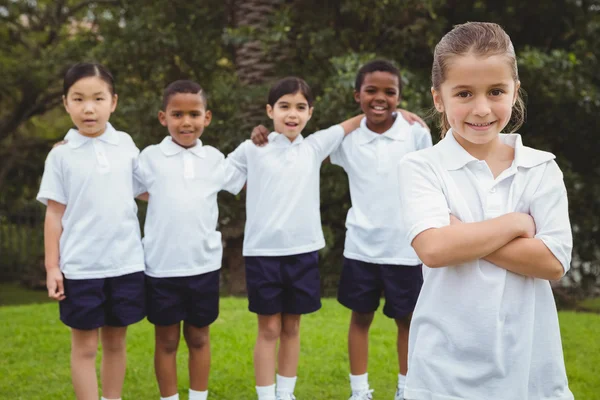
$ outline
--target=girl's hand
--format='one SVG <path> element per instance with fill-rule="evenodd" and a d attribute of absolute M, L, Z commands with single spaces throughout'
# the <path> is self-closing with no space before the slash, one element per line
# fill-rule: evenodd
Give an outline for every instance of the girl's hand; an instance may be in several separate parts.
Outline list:
<path fill-rule="evenodd" d="M 518 215 L 520 222 L 520 226 L 523 233 L 519 237 L 526 238 L 534 238 L 536 233 L 536 227 L 535 222 L 532 216 L 528 214 L 524 213 L 515 213 Z"/>
<path fill-rule="evenodd" d="M 403 109 L 397 109 L 397 110 L 404 118 L 406 120 L 411 124 L 415 123 L 416 122 L 423 126 L 425 128 L 429 130 L 429 129 L 426 123 L 417 115 L 413 113 Z"/>
<path fill-rule="evenodd" d="M 266 145 L 267 143 L 268 145 L 268 136 L 270 132 L 269 132 L 267 128 L 262 125 L 257 125 L 253 130 L 251 134 L 251 139 L 253 143 L 257 146 L 261 147 Z"/>
<path fill-rule="evenodd" d="M 46 281 L 48 292 L 48 297 L 56 300 L 61 301 L 67 297 L 64 294 L 64 286 L 63 277 L 62 273 L 58 267 L 54 267 L 47 269 L 47 281 Z"/>

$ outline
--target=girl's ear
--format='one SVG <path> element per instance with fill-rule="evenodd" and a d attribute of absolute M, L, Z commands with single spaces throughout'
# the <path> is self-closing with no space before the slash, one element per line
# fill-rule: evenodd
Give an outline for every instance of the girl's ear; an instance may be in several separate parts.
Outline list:
<path fill-rule="evenodd" d="M 67 99 L 65 95 L 62 96 L 63 104 L 63 105 L 66 111 L 69 112 L 69 109 Z"/>
<path fill-rule="evenodd" d="M 308 113 L 308 117 L 307 121 L 311 119 L 314 109 L 314 107 L 309 107 Z"/>
<path fill-rule="evenodd" d="M 115 93 L 112 97 L 111 113 L 115 111 L 118 101 L 118 95 L 116 94 Z"/>
<path fill-rule="evenodd" d="M 164 111 L 160 110 L 158 113 L 158 119 L 162 126 L 167 127 L 166 113 Z"/>
<path fill-rule="evenodd" d="M 434 104 L 435 107 L 438 112 L 444 112 L 444 106 L 442 101 L 441 94 L 432 87 L 431 90 L 433 100 Z"/>
<path fill-rule="evenodd" d="M 520 81 L 516 81 L 515 87 L 515 91 L 513 99 L 513 107 L 516 103 L 518 98 L 520 86 L 521 86 Z"/>
<path fill-rule="evenodd" d="M 271 105 L 267 104 L 266 106 L 266 110 L 267 114 L 270 119 L 273 119 L 273 107 Z"/>
<path fill-rule="evenodd" d="M 359 92 L 355 90 L 354 93 L 354 98 L 356 103 L 360 103 L 360 92 Z"/>

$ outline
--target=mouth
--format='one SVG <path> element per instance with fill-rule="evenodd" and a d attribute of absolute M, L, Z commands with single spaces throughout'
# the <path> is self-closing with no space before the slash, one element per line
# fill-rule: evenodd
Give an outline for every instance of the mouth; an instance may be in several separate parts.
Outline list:
<path fill-rule="evenodd" d="M 183 136 L 193 135 L 194 133 L 194 131 L 180 131 L 179 134 Z"/>
<path fill-rule="evenodd" d="M 83 123 L 88 124 L 95 124 L 96 122 L 96 120 L 92 119 L 85 119 L 84 118 Z"/>
<path fill-rule="evenodd" d="M 491 121 L 493 122 L 479 123 L 472 123 L 466 122 L 466 126 L 467 125 L 473 129 L 476 130 L 485 130 L 494 124 L 497 121 Z"/>
<path fill-rule="evenodd" d="M 376 114 L 381 114 L 385 113 L 388 109 L 386 106 L 376 105 L 370 107 L 374 112 Z"/>
<path fill-rule="evenodd" d="M 286 122 L 285 125 L 290 128 L 294 128 L 298 126 L 298 123 L 292 122 Z"/>

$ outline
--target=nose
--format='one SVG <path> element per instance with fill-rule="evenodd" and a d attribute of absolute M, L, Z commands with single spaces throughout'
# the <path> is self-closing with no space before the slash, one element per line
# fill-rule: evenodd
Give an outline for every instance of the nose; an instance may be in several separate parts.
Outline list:
<path fill-rule="evenodd" d="M 84 113 L 92 113 L 94 109 L 93 104 L 94 103 L 90 101 L 86 101 L 85 103 L 84 101 L 84 107 L 83 109 Z"/>
<path fill-rule="evenodd" d="M 488 115 L 491 111 L 490 106 L 488 100 L 485 96 L 478 96 L 480 97 L 476 98 L 472 113 L 477 116 L 484 116 Z"/>
<path fill-rule="evenodd" d="M 186 115 L 186 116 L 183 117 L 183 124 L 184 126 L 188 126 L 191 125 L 191 121 L 190 117 Z"/>

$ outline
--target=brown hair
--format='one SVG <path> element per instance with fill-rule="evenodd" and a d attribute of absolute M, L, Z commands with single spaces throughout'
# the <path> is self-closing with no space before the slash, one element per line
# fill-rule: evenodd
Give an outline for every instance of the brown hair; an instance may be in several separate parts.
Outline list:
<path fill-rule="evenodd" d="M 505 55 L 512 70 L 512 76 L 515 82 L 519 81 L 517 63 L 514 48 L 509 36 L 499 24 L 483 22 L 469 22 L 456 26 L 442 38 L 435 48 L 432 70 L 432 88 L 439 92 L 441 84 L 445 81 L 445 75 L 449 60 L 454 56 L 465 55 L 470 53 L 479 56 Z M 523 123 L 525 119 L 525 104 L 523 100 L 521 88 L 519 89 L 518 96 L 512 111 L 509 132 L 515 132 Z M 445 112 L 439 112 L 439 127 L 441 131 L 442 138 L 450 127 Z"/>

